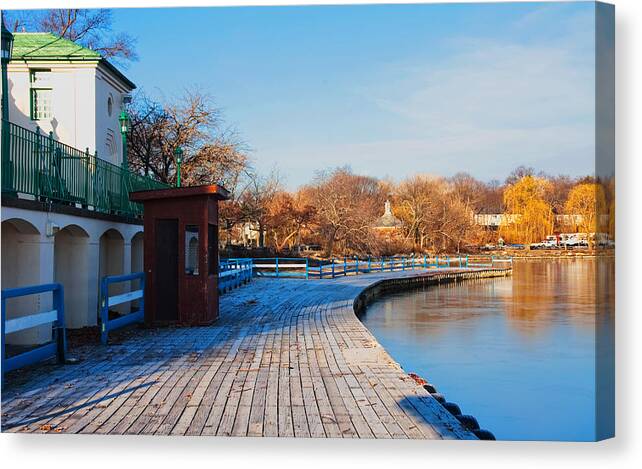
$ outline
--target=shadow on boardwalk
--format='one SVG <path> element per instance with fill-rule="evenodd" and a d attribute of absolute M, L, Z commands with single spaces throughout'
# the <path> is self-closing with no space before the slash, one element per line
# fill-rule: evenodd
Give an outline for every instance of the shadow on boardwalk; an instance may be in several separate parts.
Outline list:
<path fill-rule="evenodd" d="M 364 288 L 382 279 L 434 274 L 415 271 L 365 275 L 330 280 L 260 279 L 221 298 L 221 316 L 213 326 L 197 328 L 136 330 L 124 343 L 78 349 L 85 361 L 75 366 L 46 365 L 8 375 L 8 387 L 2 390 L 2 429 L 6 432 L 30 432 L 321 437 L 476 439 L 404 372 L 385 351 L 355 316 L 352 303 Z"/>

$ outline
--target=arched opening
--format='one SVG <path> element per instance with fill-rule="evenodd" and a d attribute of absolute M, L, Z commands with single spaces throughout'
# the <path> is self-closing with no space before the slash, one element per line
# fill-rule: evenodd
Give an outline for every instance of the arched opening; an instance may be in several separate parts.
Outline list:
<path fill-rule="evenodd" d="M 37 228 L 26 220 L 14 218 L 1 222 L 1 244 L 2 252 L 1 283 L 3 289 L 22 287 L 39 284 L 41 279 L 40 272 L 40 234 Z M 46 302 L 50 296 L 40 295 L 32 295 L 24 297 L 7 300 L 6 309 L 7 319 L 11 319 L 41 311 L 49 306 Z M 51 340 L 51 328 L 42 326 L 15 333 L 7 336 L 7 343 L 13 345 L 30 345 L 43 343 Z"/>
<path fill-rule="evenodd" d="M 65 312 L 66 326 L 71 329 L 88 326 L 91 321 L 89 316 L 90 312 L 87 283 L 87 279 L 89 275 L 88 255 L 89 243 L 89 235 L 85 230 L 76 225 L 70 225 L 56 233 L 54 240 L 54 280 L 63 285 L 65 294 Z"/>
<path fill-rule="evenodd" d="M 144 236 L 143 232 L 138 232 L 132 237 L 131 244 L 131 273 L 142 272 L 144 268 L 143 261 L 144 263 Z"/>
<path fill-rule="evenodd" d="M 144 272 L 144 236 L 143 232 L 138 232 L 131 238 L 131 273 Z M 137 300 L 131 303 L 132 310 L 139 308 L 139 301 Z M 131 286 L 132 289 L 140 289 L 140 282 L 136 281 Z"/>
<path fill-rule="evenodd" d="M 120 232 L 114 229 L 109 229 L 99 238 L 99 283 L 105 276 L 120 275 L 124 273 L 124 239 Z M 121 283 L 111 285 L 108 292 L 109 297 L 126 291 L 126 285 Z M 114 307 L 114 311 L 121 313 L 128 312 L 127 304 Z"/>

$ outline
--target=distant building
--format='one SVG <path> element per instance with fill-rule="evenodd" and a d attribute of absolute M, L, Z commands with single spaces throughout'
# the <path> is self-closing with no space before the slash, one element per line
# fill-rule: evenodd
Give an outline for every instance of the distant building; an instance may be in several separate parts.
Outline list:
<path fill-rule="evenodd" d="M 386 200 L 384 207 L 384 214 L 372 225 L 373 229 L 379 233 L 388 237 L 393 237 L 400 234 L 400 229 L 402 226 L 402 222 L 397 218 L 393 215 L 390 201 Z"/>

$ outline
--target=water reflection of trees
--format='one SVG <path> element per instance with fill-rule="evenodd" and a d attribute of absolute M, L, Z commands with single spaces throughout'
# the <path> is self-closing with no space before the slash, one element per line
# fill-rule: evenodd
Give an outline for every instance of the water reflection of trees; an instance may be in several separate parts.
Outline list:
<path fill-rule="evenodd" d="M 595 315 L 600 303 L 596 300 L 597 285 L 613 282 L 610 272 L 614 271 L 613 265 L 608 260 L 584 259 L 582 260 L 536 261 L 521 261 L 515 263 L 511 293 L 504 303 L 507 318 L 514 329 L 526 335 L 540 334 L 560 322 L 566 322 L 582 329 L 594 330 L 595 324 Z"/>
<path fill-rule="evenodd" d="M 550 332 L 560 325 L 568 324 L 584 332 L 594 332 L 596 312 L 608 314 L 613 311 L 614 263 L 612 259 L 544 260 L 515 261 L 513 278 L 485 279 L 445 284 L 411 292 L 405 292 L 388 296 L 371 306 L 366 314 L 390 331 L 405 331 L 409 338 L 444 335 L 456 324 L 460 332 L 474 334 L 474 322 L 482 320 L 498 320 L 492 327 L 501 328 L 503 323 L 524 337 L 535 337 Z"/>

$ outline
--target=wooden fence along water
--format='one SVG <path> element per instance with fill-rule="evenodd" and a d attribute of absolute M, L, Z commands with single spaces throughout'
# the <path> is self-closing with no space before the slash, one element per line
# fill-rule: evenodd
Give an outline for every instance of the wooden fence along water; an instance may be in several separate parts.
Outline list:
<path fill-rule="evenodd" d="M 363 258 L 355 257 L 334 258 L 329 260 L 318 260 L 306 258 L 280 258 L 227 259 L 221 262 L 222 272 L 229 276 L 242 275 L 237 271 L 229 272 L 227 265 L 237 263 L 250 263 L 249 269 L 254 276 L 261 277 L 292 278 L 335 278 L 344 276 L 375 272 L 390 272 L 420 269 L 443 268 L 489 268 L 508 267 L 512 266 L 512 258 L 495 256 L 443 255 L 429 256 L 416 256 L 370 257 Z M 223 275 L 219 274 L 219 282 Z M 226 278 L 226 283 L 232 281 Z"/>

